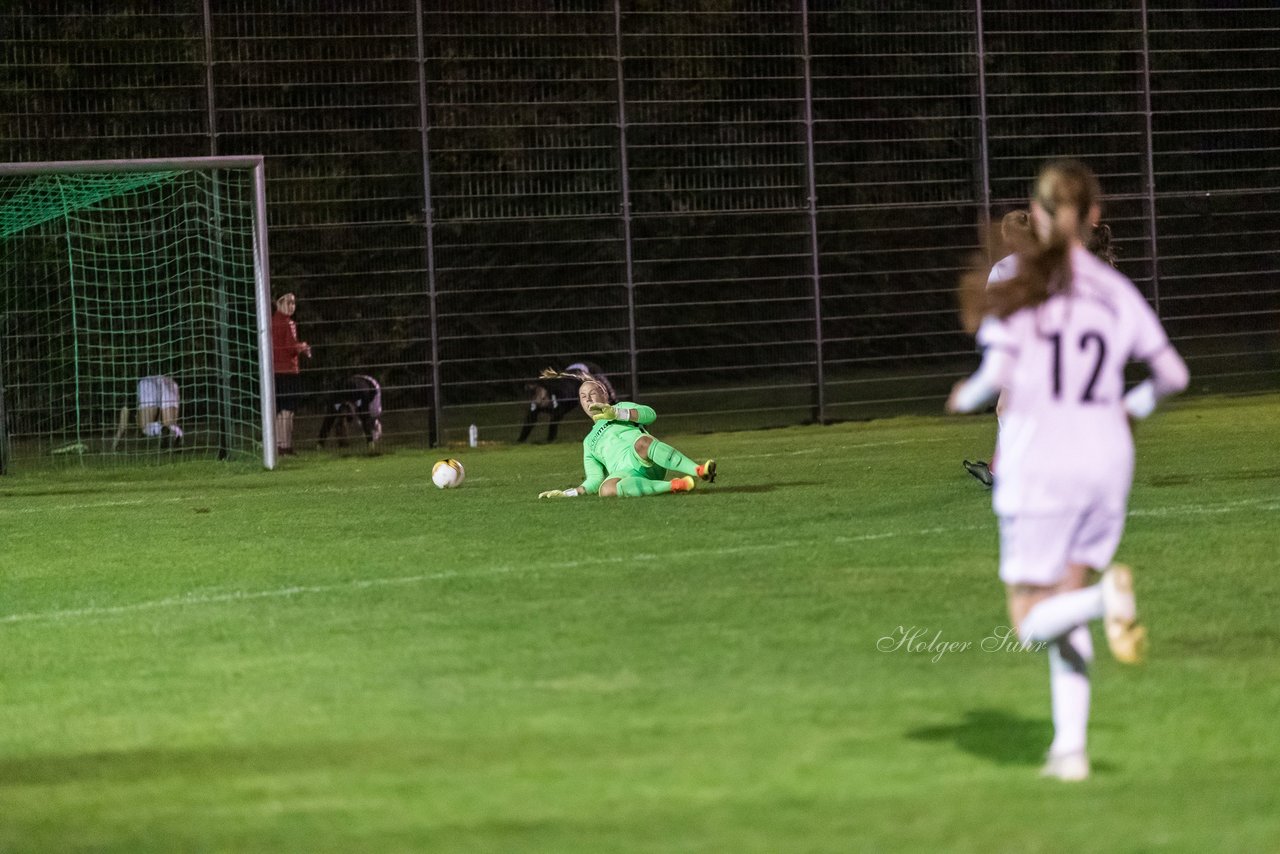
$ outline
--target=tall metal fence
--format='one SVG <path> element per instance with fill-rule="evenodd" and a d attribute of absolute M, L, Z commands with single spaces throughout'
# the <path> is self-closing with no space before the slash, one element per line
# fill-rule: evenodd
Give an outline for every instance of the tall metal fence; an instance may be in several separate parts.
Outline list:
<path fill-rule="evenodd" d="M 315 351 L 305 377 L 316 392 L 353 372 L 377 375 L 386 389 L 389 434 L 403 441 L 454 441 L 478 423 L 482 439 L 513 440 L 526 411 L 527 385 L 541 368 L 587 359 L 601 364 L 624 395 L 655 404 L 668 431 L 773 425 L 937 410 L 951 382 L 975 362 L 973 343 L 957 326 L 955 279 L 979 245 L 978 223 L 1023 203 L 1036 170 L 1049 157 L 1081 156 L 1101 175 L 1121 268 L 1146 292 L 1191 366 L 1197 391 L 1275 389 L 1280 371 L 1280 9 L 1268 0 L 1189 9 L 1186 4 L 1093 0 L 1063 9 L 1007 0 L 830 2 L 826 0 L 298 0 L 270 5 L 248 0 L 16 0 L 0 9 L 0 153 L 7 161 L 249 154 L 266 155 L 273 285 L 299 294 L 298 326 Z"/>

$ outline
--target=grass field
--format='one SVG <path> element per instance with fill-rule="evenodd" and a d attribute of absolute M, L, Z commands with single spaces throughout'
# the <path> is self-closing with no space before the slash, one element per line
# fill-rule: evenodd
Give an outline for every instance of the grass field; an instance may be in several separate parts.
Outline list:
<path fill-rule="evenodd" d="M 918 418 L 752 432 L 664 436 L 692 456 L 720 459 L 721 480 L 702 491 L 640 500 L 535 501 L 539 490 L 572 484 L 580 475 L 577 445 L 459 449 L 469 480 L 454 492 L 431 488 L 428 467 L 442 453 L 404 450 L 373 458 L 308 452 L 270 473 L 192 464 L 124 472 L 71 472 L 0 480 L 3 573 L 0 582 L 0 851 L 302 851 L 445 852 L 1280 851 L 1280 627 L 1280 460 L 1275 449 L 1280 396 L 1183 400 L 1139 427 L 1139 467 L 1121 559 L 1133 564 L 1153 642 L 1151 662 L 1135 670 L 1110 661 L 1097 628 L 1091 780 L 1074 786 L 1035 777 L 1050 731 L 1045 656 L 992 648 L 1005 621 L 989 495 L 959 464 L 990 450 L 992 418 Z M 905 631 L 918 648 L 892 647 Z"/>

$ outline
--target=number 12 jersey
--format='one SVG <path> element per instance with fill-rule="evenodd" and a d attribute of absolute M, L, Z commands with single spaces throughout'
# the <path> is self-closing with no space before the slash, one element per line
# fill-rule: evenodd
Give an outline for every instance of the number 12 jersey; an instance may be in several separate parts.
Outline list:
<path fill-rule="evenodd" d="M 977 336 L 982 348 L 1002 350 L 1015 361 L 1006 382 L 998 445 L 999 473 L 994 487 L 993 506 L 998 515 L 1049 514 L 1092 506 L 1124 513 L 1133 475 L 1133 439 L 1124 403 L 1124 368 L 1131 359 L 1148 362 L 1171 344 L 1155 313 L 1131 281 L 1080 246 L 1070 250 L 1070 285 L 1038 306 L 1021 309 L 1003 320 L 987 317 Z"/>

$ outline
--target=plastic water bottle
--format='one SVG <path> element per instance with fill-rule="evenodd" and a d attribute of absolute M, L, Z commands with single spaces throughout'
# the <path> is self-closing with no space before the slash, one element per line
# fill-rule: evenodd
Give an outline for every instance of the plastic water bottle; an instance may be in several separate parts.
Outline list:
<path fill-rule="evenodd" d="M 476 448 L 478 444 L 478 429 L 476 424 L 471 424 L 468 433 L 468 443 L 471 448 Z"/>

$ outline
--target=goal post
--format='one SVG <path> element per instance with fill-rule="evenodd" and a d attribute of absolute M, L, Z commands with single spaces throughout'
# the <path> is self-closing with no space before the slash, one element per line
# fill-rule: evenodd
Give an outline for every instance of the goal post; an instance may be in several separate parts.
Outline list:
<path fill-rule="evenodd" d="M 276 466 L 270 291 L 263 157 L 256 156 L 0 164 L 0 472 L 72 463 L 106 465 L 196 459 L 260 461 L 267 469 Z"/>

